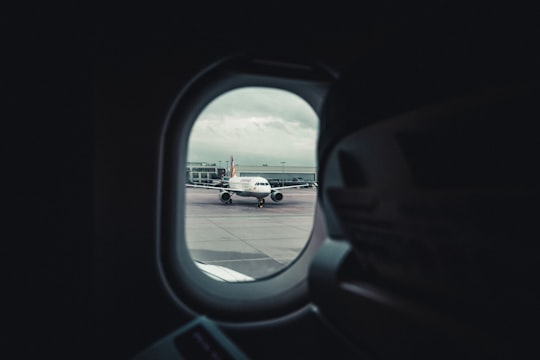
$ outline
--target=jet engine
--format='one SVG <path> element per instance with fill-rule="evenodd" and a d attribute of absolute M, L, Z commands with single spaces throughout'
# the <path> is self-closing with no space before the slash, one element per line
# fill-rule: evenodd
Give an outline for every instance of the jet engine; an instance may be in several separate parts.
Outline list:
<path fill-rule="evenodd" d="M 227 191 L 221 191 L 219 194 L 219 199 L 222 203 L 229 204 L 232 202 L 231 197 L 231 193 Z"/>
<path fill-rule="evenodd" d="M 282 200 L 283 200 L 283 194 L 281 192 L 275 191 L 276 192 L 272 192 L 270 196 L 271 198 L 274 202 L 278 202 Z"/>

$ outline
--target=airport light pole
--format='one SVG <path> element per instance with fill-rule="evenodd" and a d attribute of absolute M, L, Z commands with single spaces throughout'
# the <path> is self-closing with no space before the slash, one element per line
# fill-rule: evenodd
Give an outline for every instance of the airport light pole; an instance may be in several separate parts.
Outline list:
<path fill-rule="evenodd" d="M 279 163 L 283 164 L 282 165 L 282 186 L 284 186 L 284 164 L 287 163 L 283 161 Z"/>

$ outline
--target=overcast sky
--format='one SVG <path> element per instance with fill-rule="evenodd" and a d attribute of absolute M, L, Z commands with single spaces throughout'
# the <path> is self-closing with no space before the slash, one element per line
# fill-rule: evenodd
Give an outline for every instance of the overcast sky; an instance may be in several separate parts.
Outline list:
<path fill-rule="evenodd" d="M 218 97 L 205 108 L 194 125 L 190 136 L 188 148 L 188 162 L 222 163 L 223 168 L 232 155 L 236 164 L 280 166 L 283 160 L 286 166 L 316 166 L 316 146 L 319 123 L 316 113 L 302 98 L 289 92 L 277 89 L 257 87 L 249 87 L 231 91 Z"/>

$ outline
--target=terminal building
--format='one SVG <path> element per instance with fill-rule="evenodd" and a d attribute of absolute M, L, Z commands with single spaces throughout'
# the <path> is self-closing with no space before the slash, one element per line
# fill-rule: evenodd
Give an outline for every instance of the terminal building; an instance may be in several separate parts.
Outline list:
<path fill-rule="evenodd" d="M 196 184 L 208 184 L 215 185 L 220 184 L 223 177 L 228 176 L 228 172 L 225 168 L 221 168 L 213 164 L 197 162 L 188 162 L 186 170 L 186 182 Z"/>
<path fill-rule="evenodd" d="M 317 183 L 317 169 L 313 166 L 291 166 L 281 165 L 273 166 L 264 164 L 262 165 L 241 165 L 235 164 L 235 167 L 237 176 L 258 176 L 266 178 L 272 186 L 282 186 L 306 183 Z M 196 162 L 188 162 L 186 172 L 186 182 L 196 184 L 205 184 L 218 185 L 221 183 L 221 179 L 230 176 L 229 169 L 220 167 L 215 164 Z"/>

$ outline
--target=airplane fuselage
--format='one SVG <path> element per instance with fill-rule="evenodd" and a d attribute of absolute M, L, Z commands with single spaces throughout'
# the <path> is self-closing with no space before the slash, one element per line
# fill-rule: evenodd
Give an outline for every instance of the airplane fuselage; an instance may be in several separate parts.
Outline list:
<path fill-rule="evenodd" d="M 271 187 L 267 179 L 260 177 L 232 177 L 229 181 L 229 189 L 234 190 L 236 195 L 246 197 L 255 197 L 260 199 L 268 196 L 271 192 Z"/>

